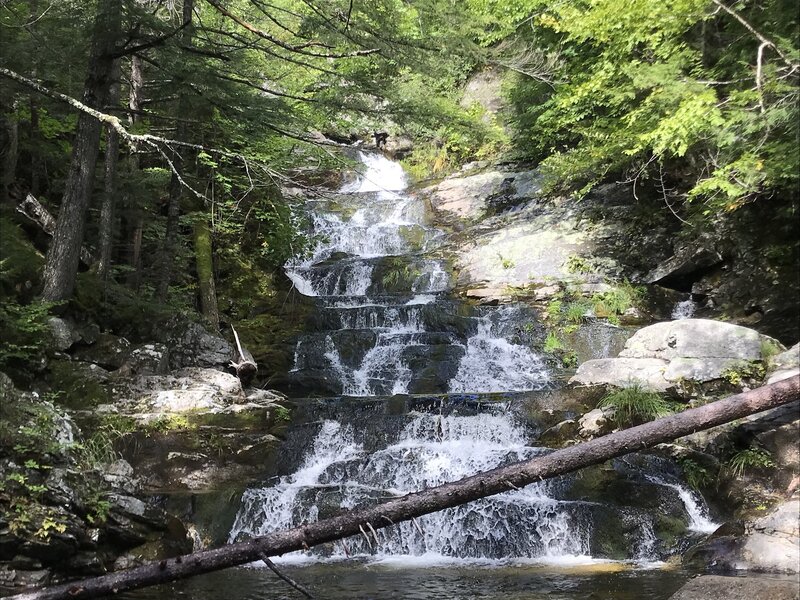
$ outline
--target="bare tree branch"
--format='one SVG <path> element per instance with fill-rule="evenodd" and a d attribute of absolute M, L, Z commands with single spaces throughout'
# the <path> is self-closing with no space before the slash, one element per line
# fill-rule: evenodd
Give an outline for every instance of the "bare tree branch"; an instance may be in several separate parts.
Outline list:
<path fill-rule="evenodd" d="M 800 68 L 798 64 L 793 62 L 778 48 L 776 44 L 768 39 L 758 31 L 737 12 L 719 0 L 712 0 L 718 7 L 730 15 L 751 33 L 763 44 L 773 49 L 784 62 L 794 71 Z M 763 50 L 759 49 L 759 53 Z"/>
<path fill-rule="evenodd" d="M 311 57 L 336 59 L 363 56 L 377 53 L 381 51 L 376 48 L 361 50 L 356 50 L 346 53 L 321 53 L 311 52 L 305 49 L 312 45 L 318 45 L 310 43 L 298 45 L 292 45 L 285 42 L 256 27 L 232 13 L 223 7 L 215 0 L 205 0 L 221 13 L 252 33 L 286 50 Z"/>

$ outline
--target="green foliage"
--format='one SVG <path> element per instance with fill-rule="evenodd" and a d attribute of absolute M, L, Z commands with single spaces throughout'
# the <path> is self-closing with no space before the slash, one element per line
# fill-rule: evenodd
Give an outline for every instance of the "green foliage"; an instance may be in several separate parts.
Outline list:
<path fill-rule="evenodd" d="M 576 324 L 580 324 L 587 320 L 587 314 L 591 307 L 588 303 L 582 300 L 576 300 L 566 304 L 563 309 L 563 318 L 567 323 Z"/>
<path fill-rule="evenodd" d="M 723 379 L 733 386 L 740 387 L 750 381 L 762 381 L 765 375 L 765 368 L 762 362 L 752 362 L 742 361 L 742 362 L 724 369 L 721 375 Z"/>
<path fill-rule="evenodd" d="M 627 282 L 623 282 L 609 291 L 594 295 L 591 300 L 593 311 L 598 318 L 606 318 L 613 322 L 618 321 L 617 317 L 624 314 L 625 312 L 641 303 L 643 295 L 643 289 L 638 287 L 633 286 Z"/>
<path fill-rule="evenodd" d="M 601 400 L 598 406 L 614 408 L 614 418 L 619 424 L 629 425 L 648 421 L 671 414 L 677 407 L 657 393 L 644 388 L 639 384 L 635 384 L 611 393 Z"/>
<path fill-rule="evenodd" d="M 504 257 L 500 254 L 497 255 L 501 263 L 502 269 L 508 270 L 514 268 L 516 264 L 512 259 Z"/>
<path fill-rule="evenodd" d="M 734 478 L 741 478 L 747 471 L 754 470 L 775 468 L 776 464 L 768 450 L 755 446 L 751 446 L 735 453 L 726 461 L 725 468 L 729 475 Z"/>
<path fill-rule="evenodd" d="M 696 490 L 701 490 L 708 487 L 714 481 L 714 475 L 705 467 L 701 465 L 696 461 L 686 457 L 678 460 L 683 472 L 685 480 L 690 487 Z"/>
<path fill-rule="evenodd" d="M 545 340 L 543 348 L 544 352 L 551 354 L 564 349 L 564 345 L 561 339 L 556 333 L 551 331 L 548 334 Z"/>
<path fill-rule="evenodd" d="M 35 362 L 41 360 L 50 344 L 48 321 L 50 310 L 58 304 L 54 303 L 35 302 L 25 305 L 11 301 L 0 303 L 0 337 L 3 341 L 0 351 L 0 370 L 9 369 L 16 373 L 22 373 L 34 370 L 29 368 Z"/>
<path fill-rule="evenodd" d="M 565 268 L 570 273 L 575 273 L 584 274 L 589 273 L 593 270 L 588 259 L 577 255 L 570 255 L 565 264 Z"/>
<path fill-rule="evenodd" d="M 732 4 L 732 10 L 755 30 L 777 45 L 761 55 L 761 69 L 754 68 L 761 40 L 732 15 L 703 0 L 683 0 L 666 4 L 655 0 L 643 0 L 622 4 L 613 0 L 554 2 L 550 0 L 517 0 L 509 7 L 484 0 L 475 0 L 470 4 L 478 15 L 491 15 L 497 22 L 487 39 L 508 35 L 517 43 L 508 48 L 522 47 L 533 60 L 538 77 L 519 76 L 508 89 L 518 152 L 542 163 L 549 191 L 571 191 L 581 195 L 610 176 L 622 174 L 663 187 L 662 173 L 680 172 L 679 182 L 672 178 L 666 187 L 675 186 L 674 194 L 704 216 L 737 209 L 747 202 L 778 192 L 797 193 L 800 168 L 796 147 L 798 132 L 798 46 L 796 10 L 780 0 Z"/>

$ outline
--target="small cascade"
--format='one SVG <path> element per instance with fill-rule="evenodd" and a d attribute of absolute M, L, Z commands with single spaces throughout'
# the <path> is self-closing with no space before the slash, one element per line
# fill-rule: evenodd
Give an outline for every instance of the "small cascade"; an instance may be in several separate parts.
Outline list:
<path fill-rule="evenodd" d="M 697 308 L 697 304 L 692 298 L 678 302 L 674 307 L 671 314 L 671 318 L 674 320 L 688 319 L 693 317 Z"/>
<path fill-rule="evenodd" d="M 509 342 L 497 328 L 502 316 L 467 316 L 447 294 L 453 283 L 448 263 L 433 254 L 444 233 L 429 224 L 425 200 L 406 193 L 407 180 L 400 165 L 379 154 L 361 152 L 358 157 L 362 167 L 361 173 L 329 199 L 310 203 L 310 219 L 316 244 L 309 256 L 295 258 L 285 268 L 298 293 L 315 298 L 317 306 L 307 334 L 297 342 L 291 377 L 290 393 L 367 396 L 413 393 L 477 392 L 540 389 L 548 379 L 540 359 L 528 348 Z"/>
<path fill-rule="evenodd" d="M 708 515 L 708 510 L 700 497 L 695 493 L 677 481 L 670 481 L 665 478 L 649 473 L 646 477 L 651 481 L 674 490 L 678 495 L 684 506 L 689 520 L 688 528 L 692 531 L 702 533 L 712 533 L 721 525 L 713 522 Z"/>
<path fill-rule="evenodd" d="M 496 327 L 489 315 L 481 319 L 477 333 L 468 339 L 464 354 L 455 377 L 450 381 L 449 391 L 457 393 L 476 392 L 521 391 L 541 389 L 547 384 L 549 377 L 544 363 L 527 347 L 512 343 L 505 337 L 495 332 Z"/>

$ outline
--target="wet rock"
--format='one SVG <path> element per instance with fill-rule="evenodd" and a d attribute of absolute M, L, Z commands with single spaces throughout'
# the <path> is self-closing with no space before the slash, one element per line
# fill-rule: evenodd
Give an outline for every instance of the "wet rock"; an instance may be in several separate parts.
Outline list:
<path fill-rule="evenodd" d="M 797 580 L 775 579 L 764 577 L 726 577 L 714 575 L 705 575 L 689 581 L 675 594 L 668 600 L 798 600 L 800 593 Z"/>
<path fill-rule="evenodd" d="M 550 447 L 561 447 L 575 441 L 580 429 L 579 423 L 573 419 L 569 419 L 560 422 L 544 431 L 538 438 L 538 443 Z"/>
<path fill-rule="evenodd" d="M 601 436 L 611 432 L 614 428 L 613 415 L 613 409 L 609 408 L 596 408 L 586 413 L 579 419 L 578 426 L 578 433 L 582 438 L 589 439 Z"/>
<path fill-rule="evenodd" d="M 384 152 L 392 158 L 398 160 L 403 158 L 414 150 L 414 143 L 412 139 L 406 136 L 389 136 L 384 146 Z"/>

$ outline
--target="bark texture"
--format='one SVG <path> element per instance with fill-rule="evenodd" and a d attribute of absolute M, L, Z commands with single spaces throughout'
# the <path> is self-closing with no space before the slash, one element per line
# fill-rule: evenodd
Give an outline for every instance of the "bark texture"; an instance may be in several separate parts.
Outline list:
<path fill-rule="evenodd" d="M 47 256 L 43 274 L 43 286 L 42 299 L 49 301 L 67 300 L 72 294 L 78 269 L 80 250 L 83 239 L 86 214 L 90 200 L 99 148 L 101 129 L 100 121 L 86 113 L 81 113 L 78 119 L 70 166 L 55 231 Z M 93 42 L 82 102 L 92 108 L 101 109 L 107 97 L 111 82 L 113 62 L 112 56 L 120 25 L 120 3 L 114 0 L 103 0 L 98 6 L 94 27 Z"/>
<path fill-rule="evenodd" d="M 119 153 L 119 134 L 113 126 L 106 125 L 106 149 L 104 163 L 104 188 L 100 219 L 99 234 L 99 254 L 97 266 L 97 273 L 102 279 L 106 278 L 110 267 L 114 225 L 114 219 L 117 191 L 117 169 Z M 112 68 L 112 81 L 107 104 L 115 108 L 120 99 L 120 62 L 117 58 Z"/>
<path fill-rule="evenodd" d="M 194 224 L 194 245 L 197 275 L 200 294 L 201 312 L 211 325 L 215 331 L 219 331 L 219 314 L 216 294 L 213 263 L 213 247 L 211 231 L 204 213 L 200 213 L 197 220 Z"/>
<path fill-rule="evenodd" d="M 800 400 L 800 375 L 693 409 L 528 460 L 512 464 L 367 508 L 343 513 L 335 517 L 232 545 L 157 562 L 83 581 L 43 589 L 13 596 L 12 600 L 50 600 L 76 598 L 93 598 L 122 591 L 176 580 L 318 545 L 362 533 L 366 530 L 388 527 L 400 522 L 567 473 L 598 463 L 795 401 Z"/>

